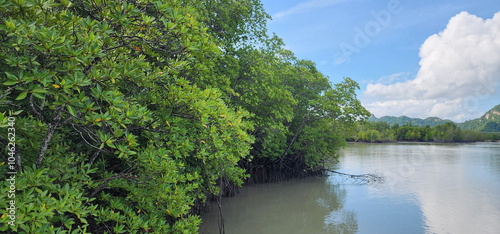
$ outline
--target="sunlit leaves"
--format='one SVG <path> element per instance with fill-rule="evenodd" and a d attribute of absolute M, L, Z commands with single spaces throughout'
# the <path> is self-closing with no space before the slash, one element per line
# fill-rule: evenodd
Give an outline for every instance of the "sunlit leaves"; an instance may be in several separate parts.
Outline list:
<path fill-rule="evenodd" d="M 248 110 L 253 114 L 251 119 L 255 125 L 256 142 L 253 146 L 252 155 L 263 159 L 263 163 L 278 165 L 277 171 L 287 167 L 282 163 L 287 163 L 294 166 L 299 165 L 305 170 L 315 169 L 325 161 L 336 157 L 335 153 L 338 147 L 344 144 L 344 138 L 354 131 L 354 122 L 364 119 L 369 115 L 356 98 L 355 90 L 359 88 L 357 83 L 351 79 L 347 78 L 342 82 L 332 86 L 327 78 L 319 72 L 312 61 L 294 59 L 292 52 L 280 49 L 280 40 L 271 38 L 270 44 L 277 46 L 264 49 L 241 48 L 238 52 L 237 63 L 230 67 L 236 71 L 230 73 L 233 77 L 233 88 L 236 93 L 232 100 L 234 104 Z"/>
<path fill-rule="evenodd" d="M 0 27 L 1 42 L 0 61 L 0 82 L 6 92 L 1 94 L 0 104 L 25 110 L 19 120 L 20 125 L 18 142 L 27 156 L 22 158 L 24 166 L 40 161 L 33 170 L 52 169 L 41 172 L 40 178 L 54 178 L 43 186 L 32 180 L 30 185 L 38 187 L 25 196 L 26 201 L 54 196 L 53 202 L 42 201 L 38 208 L 34 206 L 20 212 L 26 217 L 18 229 L 27 232 L 81 231 L 90 226 L 95 230 L 109 226 L 115 233 L 153 230 L 160 233 L 183 232 L 195 232 L 199 223 L 198 217 L 188 215 L 196 199 L 203 200 L 208 192 L 217 192 L 216 179 L 225 177 L 240 185 L 245 173 L 236 164 L 247 156 L 253 139 L 248 133 L 252 128 L 246 111 L 228 107 L 219 90 L 228 90 L 228 82 L 220 82 L 212 73 L 213 59 L 220 54 L 219 48 L 205 26 L 200 21 L 201 17 L 194 8 L 176 1 L 159 2 L 143 1 L 84 1 L 20 0 L 6 3 L 1 0 Z M 92 198 L 84 206 L 76 199 L 70 199 L 75 193 Z M 95 170 L 75 173 L 77 168 L 88 168 Z M 58 204 L 68 204 L 61 209 Z M 59 191 L 53 186 L 62 186 Z"/>
<path fill-rule="evenodd" d="M 221 192 L 216 182 L 222 178 L 240 186 L 246 177 L 245 171 L 237 165 L 248 158 L 251 150 L 254 156 L 271 160 L 306 161 L 311 167 L 322 162 L 328 144 L 337 144 L 340 134 L 332 129 L 345 129 L 341 123 L 363 117 L 352 91 L 358 85 L 353 82 L 332 88 L 325 77 L 319 73 L 312 62 L 296 60 L 290 52 L 282 49 L 281 40 L 267 38 L 264 27 L 267 16 L 258 0 L 232 1 L 164 1 L 134 0 L 130 1 L 0 0 L 0 82 L 3 91 L 0 95 L 0 105 L 13 112 L 23 110 L 18 117 L 18 144 L 23 151 L 22 158 L 27 180 L 20 182 L 23 200 L 37 204 L 24 206 L 18 232 L 85 232 L 87 227 L 96 232 L 119 232 L 196 233 L 200 219 L 190 214 L 196 200 L 204 201 L 207 194 Z M 7 110 L 0 121 L 3 128 Z M 254 40 L 255 45 L 243 43 Z"/>

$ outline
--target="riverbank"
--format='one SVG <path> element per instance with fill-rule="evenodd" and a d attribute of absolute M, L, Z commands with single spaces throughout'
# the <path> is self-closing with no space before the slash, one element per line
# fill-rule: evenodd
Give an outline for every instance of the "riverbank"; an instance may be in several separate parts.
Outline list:
<path fill-rule="evenodd" d="M 386 140 L 370 141 L 364 141 L 362 140 L 356 141 L 351 140 L 346 142 L 351 143 L 376 143 L 380 144 L 391 143 L 500 143 L 500 140 L 495 140 L 497 141 L 492 140 L 476 141 L 390 141 Z"/>
<path fill-rule="evenodd" d="M 390 125 L 384 122 L 366 122 L 357 125 L 357 131 L 347 140 L 354 141 L 377 142 L 417 141 L 415 142 L 436 142 L 440 143 L 451 142 L 471 142 L 500 141 L 500 132 L 479 132 L 460 129 L 456 124 L 449 122 L 432 127 L 428 126 L 421 127 L 409 125 Z"/>

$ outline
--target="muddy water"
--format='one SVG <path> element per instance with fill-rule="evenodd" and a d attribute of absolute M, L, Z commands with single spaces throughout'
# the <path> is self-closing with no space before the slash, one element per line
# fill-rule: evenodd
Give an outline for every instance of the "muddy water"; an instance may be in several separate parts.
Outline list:
<path fill-rule="evenodd" d="M 237 197 L 223 199 L 222 212 L 225 233 L 259 233 L 263 234 L 290 233 L 500 233 L 500 143 L 454 144 L 428 144 L 400 143 L 398 144 L 351 144 L 342 151 L 339 163 L 331 166 L 337 170 L 348 173 L 357 174 L 379 172 L 386 177 L 385 183 L 372 185 L 360 184 L 336 175 L 293 180 L 276 183 L 246 186 Z M 200 228 L 200 233 L 219 233 L 220 215 L 215 204 L 210 211 L 202 216 L 204 221 Z"/>

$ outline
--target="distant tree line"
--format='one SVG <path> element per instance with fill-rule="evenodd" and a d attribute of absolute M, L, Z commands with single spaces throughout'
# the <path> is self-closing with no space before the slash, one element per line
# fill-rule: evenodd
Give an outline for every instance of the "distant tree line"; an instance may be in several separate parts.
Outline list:
<path fill-rule="evenodd" d="M 368 121 L 358 124 L 356 134 L 352 136 L 350 140 L 364 142 L 384 142 L 407 141 L 430 142 L 466 142 L 489 141 L 496 141 L 500 140 L 500 133 L 486 133 L 460 129 L 457 125 L 451 122 L 447 122 L 433 127 L 427 126 L 420 127 L 409 124 L 400 125 L 396 124 L 391 125 L 384 122 L 371 122 Z"/>

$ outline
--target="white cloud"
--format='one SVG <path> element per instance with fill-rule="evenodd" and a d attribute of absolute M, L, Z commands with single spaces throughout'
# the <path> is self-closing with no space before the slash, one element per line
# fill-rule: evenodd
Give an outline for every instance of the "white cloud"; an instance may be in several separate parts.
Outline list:
<path fill-rule="evenodd" d="M 368 84 L 363 96 L 363 103 L 375 116 L 392 115 L 398 116 L 403 115 L 414 117 L 424 117 L 435 116 L 460 121 L 478 117 L 479 113 L 478 106 L 481 101 L 500 97 L 500 12 L 496 13 L 492 19 L 485 20 L 466 12 L 462 12 L 451 18 L 445 30 L 428 38 L 420 48 L 420 68 L 415 78 L 410 80 L 387 84 L 393 78 L 398 78 L 401 74 L 394 74 L 373 84 Z"/>
<path fill-rule="evenodd" d="M 281 19 L 289 16 L 309 11 L 312 9 L 325 7 L 333 5 L 343 1 L 344 0 L 310 0 L 303 2 L 296 5 L 288 9 L 281 11 L 277 13 L 272 16 L 275 20 Z"/>

